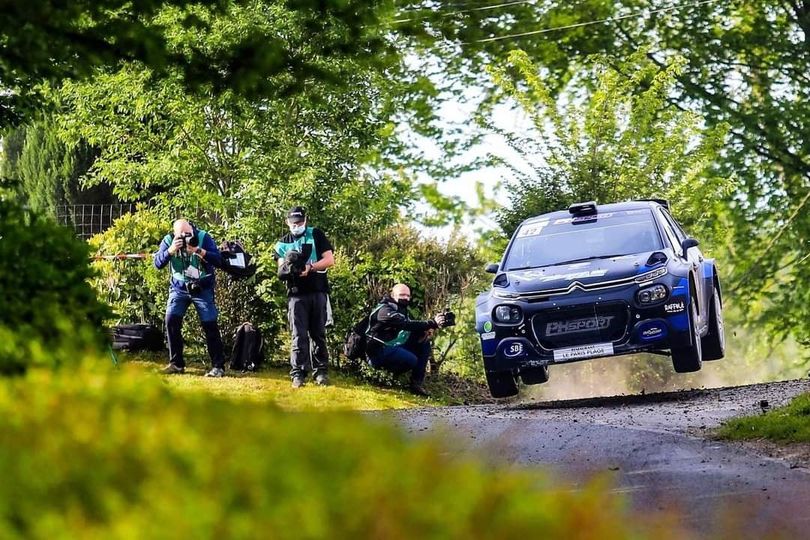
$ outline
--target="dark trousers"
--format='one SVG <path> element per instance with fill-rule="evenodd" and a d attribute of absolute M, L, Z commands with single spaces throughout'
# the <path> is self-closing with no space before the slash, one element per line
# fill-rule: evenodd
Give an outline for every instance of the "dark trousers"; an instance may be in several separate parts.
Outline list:
<path fill-rule="evenodd" d="M 384 369 L 398 375 L 411 371 L 410 379 L 412 383 L 421 384 L 425 380 L 426 369 L 431 350 L 430 340 L 420 342 L 416 339 L 409 339 L 405 344 L 396 346 L 385 346 L 374 356 L 370 356 L 369 360 L 372 366 L 379 369 Z"/>
<path fill-rule="evenodd" d="M 291 366 L 290 377 L 306 377 L 308 373 L 313 372 L 314 376 L 327 375 L 329 359 L 326 338 L 327 294 L 320 292 L 317 292 L 288 297 L 288 317 L 292 335 L 290 358 Z"/>
<path fill-rule="evenodd" d="M 206 345 L 213 367 L 224 368 L 224 348 L 217 322 L 218 312 L 214 302 L 214 289 L 204 289 L 197 295 L 192 295 L 185 291 L 178 291 L 172 288 L 168 301 L 165 321 L 168 341 L 170 363 L 180 367 L 185 367 L 183 355 L 184 343 L 182 335 L 182 327 L 183 319 L 189 305 L 193 303 L 201 321 L 206 340 Z"/>

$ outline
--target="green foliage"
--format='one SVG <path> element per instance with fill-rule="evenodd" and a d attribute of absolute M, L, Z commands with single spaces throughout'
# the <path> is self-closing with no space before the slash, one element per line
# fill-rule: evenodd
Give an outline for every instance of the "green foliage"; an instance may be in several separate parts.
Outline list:
<path fill-rule="evenodd" d="M 1 169 L 3 177 L 16 181 L 23 197 L 29 207 L 35 211 L 56 219 L 58 207 L 79 204 L 96 204 L 113 202 L 109 187 L 105 185 L 83 190 L 79 179 L 85 174 L 94 161 L 96 152 L 85 143 L 80 142 L 69 149 L 58 137 L 55 126 L 50 121 L 42 120 L 29 125 L 9 130 L 4 139 Z"/>
<path fill-rule="evenodd" d="M 97 300 L 94 292 L 87 282 L 92 274 L 88 262 L 88 251 L 86 245 L 75 238 L 73 233 L 32 212 L 27 212 L 0 191 L 0 260 L 4 261 L 0 274 L 0 298 L 4 299 L 0 313 L 0 374 L 22 373 L 30 366 L 46 365 L 52 367 L 76 362 L 76 352 L 100 347 L 102 343 L 100 331 L 103 320 L 108 314 L 108 309 Z"/>
<path fill-rule="evenodd" d="M 776 408 L 762 415 L 732 419 L 727 422 L 716 432 L 721 438 L 734 440 L 763 439 L 780 442 L 795 443 L 810 443 L 810 394 L 802 394 L 793 399 L 787 406 Z"/>
<path fill-rule="evenodd" d="M 676 59 L 662 69 L 639 53 L 619 66 L 605 58 L 596 58 L 589 67 L 596 82 L 593 91 L 581 96 L 581 81 L 557 98 L 536 66 L 522 50 L 510 52 L 508 64 L 491 70 L 494 80 L 505 95 L 517 101 L 532 123 L 533 129 L 525 135 L 499 130 L 533 170 L 528 176 L 518 164 L 510 168 L 521 179 L 513 195 L 513 207 L 502 212 L 501 223 L 510 234 L 522 220 L 531 216 L 563 208 L 576 201 L 596 200 L 603 203 L 632 199 L 659 197 L 669 199 L 677 216 L 689 226 L 712 225 L 718 209 L 705 202 L 715 200 L 730 184 L 706 171 L 724 142 L 724 131 L 703 129 L 697 115 L 672 108 L 668 102 L 678 75 L 683 68 L 683 60 Z"/>
<path fill-rule="evenodd" d="M 0 536 L 7 538 L 178 538 L 252 538 L 270 533 L 274 538 L 525 538 L 543 531 L 544 538 L 676 538 L 681 534 L 671 523 L 630 515 L 621 499 L 594 481 L 576 490 L 560 490 L 540 474 L 455 457 L 434 441 L 409 439 L 388 425 L 352 415 L 284 413 L 264 403 L 241 402 L 172 392 L 154 379 L 128 372 L 126 377 L 78 372 L 63 378 L 42 374 L 0 384 Z M 250 429 L 239 420 L 250 418 Z"/>

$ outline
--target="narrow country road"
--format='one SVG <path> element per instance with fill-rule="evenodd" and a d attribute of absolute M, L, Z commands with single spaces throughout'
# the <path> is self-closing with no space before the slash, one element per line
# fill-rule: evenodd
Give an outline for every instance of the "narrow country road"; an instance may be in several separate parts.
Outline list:
<path fill-rule="evenodd" d="M 702 435 L 730 417 L 759 413 L 765 400 L 770 407 L 782 405 L 801 392 L 810 391 L 810 381 L 802 380 L 728 388 L 549 402 L 521 405 L 457 407 L 391 412 L 408 432 L 439 434 L 453 454 L 477 453 L 489 461 L 548 469 L 563 487 L 577 489 L 595 474 L 607 475 L 613 479 L 615 493 L 626 493 L 635 509 L 677 509 L 684 518 L 684 524 L 698 536 L 713 537 L 713 532 L 724 523 L 735 523 L 746 538 L 764 538 L 776 534 L 791 538 L 810 538 L 810 472 L 799 458 L 767 456 L 767 451 L 747 444 L 717 442 Z"/>

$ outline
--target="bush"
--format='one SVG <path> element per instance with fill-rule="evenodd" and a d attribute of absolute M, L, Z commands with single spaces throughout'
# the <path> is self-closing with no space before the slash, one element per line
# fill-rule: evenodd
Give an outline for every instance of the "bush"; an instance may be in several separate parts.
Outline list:
<path fill-rule="evenodd" d="M 0 537 L 7 538 L 297 538 L 528 538 L 541 534 L 545 538 L 639 538 L 640 521 L 628 517 L 620 499 L 595 484 L 580 490 L 554 490 L 545 478 L 531 473 L 454 459 L 432 442 L 411 440 L 392 428 L 357 415 L 323 414 L 286 414 L 265 404 L 226 401 L 202 395 L 174 395 L 152 377 L 95 375 L 80 372 L 71 378 L 38 374 L 0 384 Z M 677 535 L 667 529 L 660 538 Z"/>
<path fill-rule="evenodd" d="M 34 213 L 24 211 L 19 205 L 5 198 L 0 191 L 0 260 L 4 261 L 0 269 L 0 297 L 3 303 L 0 313 L 0 374 L 22 373 L 30 365 L 46 365 L 52 367 L 71 362 L 75 351 L 97 348 L 103 344 L 102 324 L 109 311 L 97 298 L 87 280 L 92 276 L 86 244 L 76 239 L 72 232 Z M 56 354 L 43 354 L 50 350 Z"/>

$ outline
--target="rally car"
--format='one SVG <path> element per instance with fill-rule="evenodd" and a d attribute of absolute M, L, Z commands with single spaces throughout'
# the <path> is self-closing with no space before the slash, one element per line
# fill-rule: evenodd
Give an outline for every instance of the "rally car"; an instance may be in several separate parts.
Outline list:
<path fill-rule="evenodd" d="M 518 378 L 527 385 L 547 382 L 551 365 L 601 357 L 647 352 L 671 355 L 674 370 L 679 373 L 699 371 L 704 360 L 716 360 L 725 356 L 721 289 L 714 259 L 705 258 L 698 248 L 698 241 L 688 236 L 670 214 L 666 200 L 643 200 L 601 205 L 592 202 L 573 204 L 569 209 L 527 219 L 516 230 L 500 262 L 487 265 L 487 271 L 496 274 L 490 290 L 476 297 L 476 328 L 480 336 L 485 372 L 491 395 L 504 398 L 518 393 Z"/>

